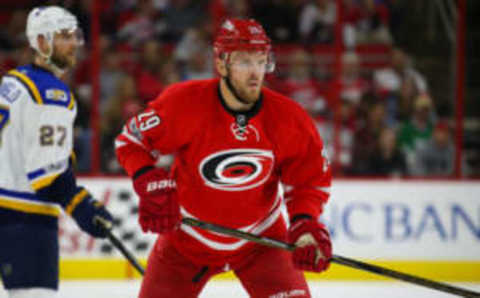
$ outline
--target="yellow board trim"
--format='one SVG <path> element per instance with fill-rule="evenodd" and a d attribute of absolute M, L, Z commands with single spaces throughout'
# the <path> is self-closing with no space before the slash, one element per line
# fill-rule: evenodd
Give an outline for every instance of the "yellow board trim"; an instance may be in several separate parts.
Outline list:
<path fill-rule="evenodd" d="M 68 109 L 71 110 L 74 108 L 75 102 L 74 96 L 72 92 L 70 92 L 70 102 L 68 106 Z"/>
<path fill-rule="evenodd" d="M 65 211 L 66 213 L 70 215 L 72 214 L 74 210 L 81 201 L 83 201 L 83 199 L 89 195 L 88 191 L 87 191 L 84 189 L 81 190 L 81 191 L 74 196 L 70 203 L 66 206 Z"/>
<path fill-rule="evenodd" d="M 32 183 L 32 188 L 36 191 L 42 188 L 50 185 L 60 174 L 55 174 L 50 176 L 42 178 Z"/>
<path fill-rule="evenodd" d="M 13 200 L 0 197 L 0 207 L 28 213 L 33 213 L 37 214 L 53 216 L 58 217 L 60 213 L 60 209 L 56 206 L 36 204 L 32 203 Z"/>
<path fill-rule="evenodd" d="M 8 73 L 18 78 L 28 86 L 33 94 L 35 102 L 36 101 L 39 105 L 43 104 L 43 100 L 38 89 L 33 81 L 24 74 L 16 70 L 12 70 L 8 72 Z"/>
<path fill-rule="evenodd" d="M 399 271 L 439 281 L 462 282 L 480 282 L 480 260 L 473 261 L 383 261 L 367 262 Z M 124 279 L 139 278 L 140 276 L 129 264 L 126 260 L 122 259 L 63 259 L 60 263 L 60 279 Z M 305 274 L 307 280 L 312 281 L 352 280 L 357 281 L 391 281 L 391 279 L 374 274 L 340 265 L 332 264 L 328 271 L 320 274 L 310 273 Z M 232 271 L 220 274 L 214 277 L 215 280 L 236 280 L 235 276 Z M 145 267 L 146 259 L 139 259 L 140 263 Z"/>

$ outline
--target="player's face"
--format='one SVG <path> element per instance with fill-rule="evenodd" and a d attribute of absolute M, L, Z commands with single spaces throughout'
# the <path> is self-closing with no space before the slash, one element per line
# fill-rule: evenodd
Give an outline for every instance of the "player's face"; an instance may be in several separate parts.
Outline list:
<path fill-rule="evenodd" d="M 230 71 L 230 79 L 232 84 L 239 96 L 241 96 L 243 100 L 250 102 L 255 102 L 259 98 L 267 66 L 268 58 L 266 53 L 257 51 L 255 52 L 250 52 L 238 51 L 231 54 L 229 63 Z"/>
<path fill-rule="evenodd" d="M 52 62 L 56 65 L 61 68 L 71 68 L 75 66 L 77 59 L 77 51 L 80 45 L 81 45 L 81 41 L 76 31 L 63 30 L 60 32 L 55 34 L 53 45 L 53 52 L 51 58 Z"/>

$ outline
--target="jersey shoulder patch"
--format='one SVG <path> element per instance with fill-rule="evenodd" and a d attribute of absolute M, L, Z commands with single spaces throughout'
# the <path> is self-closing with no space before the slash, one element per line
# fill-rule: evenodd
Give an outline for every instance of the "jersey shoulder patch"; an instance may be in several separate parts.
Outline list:
<path fill-rule="evenodd" d="M 14 79 L 25 87 L 34 103 L 41 105 L 53 105 L 68 108 L 69 110 L 73 110 L 75 106 L 75 101 L 73 95 L 65 84 L 51 73 L 43 69 L 31 65 L 27 65 L 9 71 L 5 76 Z"/>
<path fill-rule="evenodd" d="M 19 85 L 15 83 L 16 82 L 11 80 L 5 79 L 3 79 L 0 85 L 0 100 L 3 98 L 5 101 L 11 104 L 17 100 L 20 96 L 22 94 L 22 90 L 21 90 Z"/>

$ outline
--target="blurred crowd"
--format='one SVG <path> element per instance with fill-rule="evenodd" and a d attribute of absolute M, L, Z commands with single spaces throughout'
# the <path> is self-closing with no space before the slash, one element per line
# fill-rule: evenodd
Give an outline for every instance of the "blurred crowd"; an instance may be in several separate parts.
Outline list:
<path fill-rule="evenodd" d="M 101 170 L 105 173 L 121 173 L 113 151 L 113 140 L 126 120 L 140 111 L 170 84 L 181 81 L 214 77 L 212 41 L 216 29 L 226 17 L 253 17 L 262 23 L 274 43 L 277 66 L 275 73 L 267 76 L 266 85 L 290 97 L 301 104 L 313 117 L 333 161 L 336 175 L 353 176 L 448 176 L 453 174 L 455 150 L 450 119 L 437 116 L 435 100 L 429 91 L 427 80 L 416 68 L 411 55 L 395 43 L 398 25 L 404 17 L 397 8 L 399 0 L 137 0 L 103 0 L 96 3 L 100 8 L 101 32 L 99 41 L 100 59 L 100 94 Z M 75 71 L 66 78 L 75 93 L 79 106 L 79 115 L 74 129 L 79 171 L 89 172 L 91 168 L 91 154 L 92 130 L 90 124 L 92 101 L 91 71 L 92 59 L 90 53 L 92 41 L 90 32 L 93 0 L 63 1 L 38 1 L 18 0 L 13 4 L 0 4 L 0 74 L 18 65 L 29 63 L 31 53 L 24 34 L 25 19 L 32 5 L 58 4 L 66 7 L 78 17 L 84 32 L 86 43 Z M 338 64 L 336 64 L 337 44 L 343 45 Z"/>

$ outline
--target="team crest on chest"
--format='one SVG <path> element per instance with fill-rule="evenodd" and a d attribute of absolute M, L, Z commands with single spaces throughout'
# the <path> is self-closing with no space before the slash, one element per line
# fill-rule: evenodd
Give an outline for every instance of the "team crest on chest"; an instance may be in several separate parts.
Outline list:
<path fill-rule="evenodd" d="M 199 173 L 206 185 L 212 188 L 228 191 L 239 191 L 246 190 L 260 186 L 270 177 L 274 163 L 274 156 L 272 151 L 246 148 L 244 149 L 235 149 L 220 151 L 212 154 L 203 159 L 199 166 Z"/>

